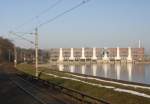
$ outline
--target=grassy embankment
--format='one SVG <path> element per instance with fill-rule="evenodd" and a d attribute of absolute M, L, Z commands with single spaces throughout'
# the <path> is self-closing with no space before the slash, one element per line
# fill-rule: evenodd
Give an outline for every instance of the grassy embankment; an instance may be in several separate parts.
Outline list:
<path fill-rule="evenodd" d="M 116 88 L 118 88 L 130 90 L 137 91 L 143 93 L 149 94 L 150 96 L 150 90 L 146 89 L 138 88 L 129 87 L 116 84 L 109 83 L 95 80 L 93 79 L 85 79 L 74 76 L 70 75 L 72 74 L 65 73 L 44 68 L 38 68 L 43 72 L 44 72 L 60 76 L 58 77 L 48 76 L 50 75 L 41 74 L 40 78 L 46 80 L 47 80 L 56 84 L 57 84 L 70 88 L 81 91 L 88 94 L 89 95 L 99 98 L 101 98 L 112 103 L 113 104 L 150 104 L 150 99 L 134 95 L 126 93 L 114 91 L 115 90 L 103 87 L 100 87 L 96 86 L 81 82 L 68 79 L 60 78 L 59 77 L 62 77 L 72 78 L 84 81 L 89 83 L 100 84 L 103 86 L 112 86 Z M 32 65 L 20 64 L 21 65 L 17 65 L 17 69 L 31 75 L 35 75 L 35 70 L 33 66 Z"/>

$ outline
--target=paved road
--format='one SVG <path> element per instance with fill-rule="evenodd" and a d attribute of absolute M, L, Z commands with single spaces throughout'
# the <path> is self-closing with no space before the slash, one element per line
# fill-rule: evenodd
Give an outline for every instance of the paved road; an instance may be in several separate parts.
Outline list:
<path fill-rule="evenodd" d="M 2 66 L 0 66 L 0 104 L 73 104 L 73 103 L 70 99 L 63 95 L 51 90 L 48 90 L 39 86 L 37 86 L 31 83 L 24 80 L 16 75 L 15 76 L 15 71 L 11 69 L 6 69 Z"/>

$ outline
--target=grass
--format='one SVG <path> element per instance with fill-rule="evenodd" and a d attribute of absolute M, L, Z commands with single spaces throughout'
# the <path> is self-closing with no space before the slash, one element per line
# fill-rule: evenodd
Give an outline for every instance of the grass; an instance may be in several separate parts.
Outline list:
<path fill-rule="evenodd" d="M 150 90 L 143 89 L 141 88 L 137 88 L 125 86 L 120 85 L 116 84 L 109 83 L 107 82 L 99 81 L 92 79 L 88 79 L 84 78 L 83 80 L 83 78 L 79 78 L 71 75 L 68 73 L 63 73 L 59 71 L 46 69 L 47 68 L 42 68 L 42 69 L 44 72 L 53 74 L 63 77 L 67 77 L 74 78 L 85 81 L 92 83 L 94 83 L 99 84 L 97 83 L 107 86 L 112 86 L 118 88 L 126 89 L 136 91 L 143 93 L 149 94 L 150 96 Z"/>
<path fill-rule="evenodd" d="M 34 66 L 26 64 L 19 64 L 19 66 L 18 64 L 16 68 L 20 71 L 21 71 L 30 75 L 33 75 L 34 76 L 36 71 L 35 70 Z"/>
<path fill-rule="evenodd" d="M 88 94 L 89 95 L 99 98 L 103 99 L 112 103 L 113 104 L 150 104 L 150 99 L 133 95 L 127 93 L 117 92 L 112 89 L 109 89 L 95 86 L 86 84 L 81 82 L 69 80 L 68 79 L 64 79 L 56 77 L 54 77 L 42 74 L 40 77 L 42 79 L 47 80 L 56 84 L 62 85 L 62 86 L 74 89 Z M 31 75 L 35 75 L 35 68 L 31 65 L 23 64 L 19 64 L 21 65 L 17 65 L 17 69 Z M 94 80 L 86 80 L 86 81 L 94 83 L 100 83 L 98 84 L 113 86 L 121 88 L 131 89 L 136 91 L 137 90 L 142 92 L 143 90 L 144 89 L 136 89 L 128 87 L 126 87 L 109 83 L 106 83 Z M 66 73 L 50 70 L 50 69 L 48 70 L 44 68 L 39 68 L 39 70 L 53 74 L 57 75 L 58 76 L 76 78 L 78 77 L 74 77 Z M 150 91 L 148 90 L 144 90 L 145 93 L 146 92 L 150 93 Z M 78 79 L 80 79 L 79 77 Z"/>

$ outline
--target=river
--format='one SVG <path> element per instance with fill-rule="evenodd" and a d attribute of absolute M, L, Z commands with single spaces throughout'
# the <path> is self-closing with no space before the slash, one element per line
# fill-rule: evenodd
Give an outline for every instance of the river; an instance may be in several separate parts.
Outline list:
<path fill-rule="evenodd" d="M 142 83 L 146 84 L 150 84 L 150 64 L 130 64 L 132 63 L 127 64 L 123 64 L 117 63 L 119 64 L 92 64 L 76 65 L 67 65 L 59 64 L 58 67 L 59 71 L 65 71 L 75 73 L 85 74 L 88 75 L 102 77 L 106 78 L 110 78 L 114 79 L 127 81 L 134 82 Z"/>

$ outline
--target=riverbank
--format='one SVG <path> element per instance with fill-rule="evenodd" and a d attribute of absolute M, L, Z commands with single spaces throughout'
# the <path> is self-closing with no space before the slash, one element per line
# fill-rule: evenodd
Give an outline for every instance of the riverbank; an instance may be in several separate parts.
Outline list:
<path fill-rule="evenodd" d="M 51 61 L 49 62 L 53 65 L 60 64 L 68 65 L 72 64 L 76 65 L 89 64 L 119 64 L 117 63 L 122 64 L 128 64 L 128 63 L 129 62 L 123 61 L 114 61 L 104 62 L 101 60 L 97 60 L 99 61 L 62 61 L 64 62 Z M 136 61 L 134 60 L 133 62 L 129 63 L 130 65 L 131 63 L 134 64 L 150 64 L 150 61 L 143 61 L 145 60 L 141 61 Z"/>
<path fill-rule="evenodd" d="M 87 76 L 77 75 L 70 73 L 66 73 L 54 70 L 55 69 L 40 68 L 38 69 L 42 72 L 40 76 L 41 79 L 47 80 L 56 84 L 57 84 L 70 88 L 81 91 L 95 97 L 100 98 L 101 98 L 112 103 L 113 104 L 122 104 L 123 101 L 123 104 L 149 104 L 150 102 L 150 88 L 147 86 L 137 85 L 131 84 L 112 81 L 110 81 L 103 79 L 98 79 L 93 77 Z M 35 75 L 35 71 L 34 67 L 30 65 L 21 64 L 17 66 L 17 69 L 26 73 L 33 75 Z"/>

